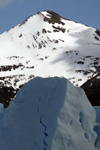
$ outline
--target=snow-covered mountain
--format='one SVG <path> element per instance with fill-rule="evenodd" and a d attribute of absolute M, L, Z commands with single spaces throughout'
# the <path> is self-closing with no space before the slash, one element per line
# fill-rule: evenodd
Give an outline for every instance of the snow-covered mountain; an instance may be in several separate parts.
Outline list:
<path fill-rule="evenodd" d="M 84 92 L 81 88 L 73 86 L 70 81 L 64 78 L 42 78 L 38 77 L 30 81 L 19 90 L 15 99 L 10 103 L 9 107 L 5 109 L 1 109 L 0 116 L 0 150 L 100 150 L 100 125 L 96 122 L 96 115 L 95 111 L 89 102 Z M 96 110 L 100 111 L 99 106 Z M 100 123 L 100 119 L 97 119 Z"/>
<path fill-rule="evenodd" d="M 100 31 L 82 24 L 74 22 L 70 20 L 64 18 L 53 12 L 47 11 L 39 12 L 35 15 L 30 17 L 20 24 L 8 31 L 0 35 L 0 88 L 1 102 L 6 106 L 9 102 L 14 96 L 20 87 L 26 83 L 31 79 L 37 76 L 46 77 L 52 77 L 56 76 L 68 78 L 75 86 L 80 86 L 89 79 L 96 75 L 100 72 Z M 8 95 L 8 98 L 5 96 Z"/>

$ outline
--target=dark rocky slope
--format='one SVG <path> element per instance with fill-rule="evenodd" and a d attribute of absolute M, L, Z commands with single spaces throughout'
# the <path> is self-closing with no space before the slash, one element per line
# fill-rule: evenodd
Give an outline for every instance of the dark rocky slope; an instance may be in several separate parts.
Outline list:
<path fill-rule="evenodd" d="M 90 102 L 93 106 L 100 106 L 100 73 L 94 77 L 93 78 L 89 80 L 81 86 L 84 90 Z"/>

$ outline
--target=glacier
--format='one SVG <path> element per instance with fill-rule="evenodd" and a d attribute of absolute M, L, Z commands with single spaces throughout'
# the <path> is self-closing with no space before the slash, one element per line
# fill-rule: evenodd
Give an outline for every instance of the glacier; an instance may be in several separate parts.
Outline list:
<path fill-rule="evenodd" d="M 36 77 L 24 85 L 18 92 L 14 100 L 10 104 L 8 108 L 3 108 L 1 104 L 0 109 L 0 150 L 81 150 L 99 150 L 100 148 L 99 144 L 100 138 L 100 133 L 99 135 L 100 130 L 99 124 L 96 120 L 96 114 L 95 110 L 90 103 L 87 98 L 84 91 L 81 88 L 73 86 L 71 82 L 64 78 L 53 77 L 47 78 Z"/>

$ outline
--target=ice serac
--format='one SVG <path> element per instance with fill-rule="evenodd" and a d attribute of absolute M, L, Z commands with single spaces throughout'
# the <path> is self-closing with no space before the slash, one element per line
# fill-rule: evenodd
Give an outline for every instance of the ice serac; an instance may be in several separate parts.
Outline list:
<path fill-rule="evenodd" d="M 84 92 L 81 88 L 75 87 L 68 80 L 64 78 L 43 78 L 37 77 L 30 81 L 20 89 L 15 99 L 11 103 L 8 108 L 2 110 L 0 117 L 0 150 L 86 150 L 95 150 L 95 143 L 97 139 L 97 133 L 93 130 L 95 125 L 95 116 L 96 118 L 95 112 L 93 108 L 89 102 Z"/>

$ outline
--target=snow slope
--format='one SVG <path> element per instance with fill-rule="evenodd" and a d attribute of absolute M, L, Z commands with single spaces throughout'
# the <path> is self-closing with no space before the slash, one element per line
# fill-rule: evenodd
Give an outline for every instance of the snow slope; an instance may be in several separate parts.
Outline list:
<path fill-rule="evenodd" d="M 97 137 L 97 130 L 98 124 L 96 124 L 96 116 L 95 111 L 89 102 L 84 92 L 81 88 L 75 87 L 65 78 L 43 78 L 37 77 L 29 82 L 20 89 L 15 99 L 10 103 L 9 107 L 5 109 L 1 109 L 2 111 L 0 114 L 0 150 L 86 150 L 99 150 L 100 146 L 98 146 L 98 140 L 100 136 Z"/>
<path fill-rule="evenodd" d="M 37 76 L 46 77 L 52 77 L 56 76 L 68 78 L 75 86 L 80 86 L 89 79 L 100 72 L 100 31 L 82 24 L 74 22 L 70 20 L 64 18 L 53 12 L 47 11 L 39 12 L 35 15 L 30 17 L 20 24 L 8 31 L 0 35 L 0 87 L 7 87 L 9 91 L 16 94 L 16 90 L 17 90 L 23 85 L 33 78 Z M 10 100 L 8 99 L 6 103 Z"/>

